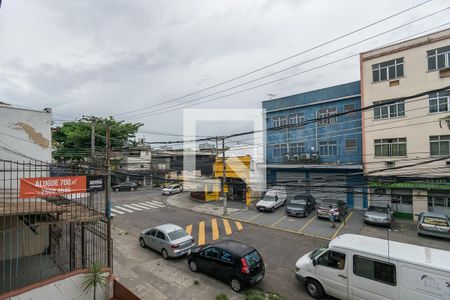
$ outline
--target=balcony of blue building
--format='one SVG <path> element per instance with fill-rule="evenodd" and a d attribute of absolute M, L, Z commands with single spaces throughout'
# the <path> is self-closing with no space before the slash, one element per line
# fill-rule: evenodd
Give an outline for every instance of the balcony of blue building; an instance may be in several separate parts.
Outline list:
<path fill-rule="evenodd" d="M 361 209 L 367 207 L 367 192 L 366 183 L 362 173 L 362 125 L 361 114 L 360 81 L 348 83 L 262 102 L 265 111 L 266 133 L 265 137 L 267 172 L 267 181 L 269 185 L 286 185 L 295 193 L 309 192 L 315 197 L 317 202 L 331 197 L 345 201 L 349 207 Z"/>

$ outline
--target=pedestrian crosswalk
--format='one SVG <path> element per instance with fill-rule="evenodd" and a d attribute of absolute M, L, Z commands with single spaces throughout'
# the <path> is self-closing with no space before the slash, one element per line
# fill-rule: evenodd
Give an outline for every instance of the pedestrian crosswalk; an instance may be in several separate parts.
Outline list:
<path fill-rule="evenodd" d="M 244 228 L 241 222 L 237 221 L 231 221 L 227 219 L 219 218 L 211 218 L 210 222 L 206 221 L 200 221 L 196 227 L 197 224 L 190 224 L 186 226 L 186 232 L 196 238 L 197 244 L 200 246 L 205 244 L 208 242 L 212 242 L 218 240 L 222 233 L 222 236 L 229 236 L 236 232 L 243 230 Z"/>
<path fill-rule="evenodd" d="M 129 213 L 132 213 L 138 211 L 142 211 L 161 208 L 166 206 L 166 205 L 158 201 L 148 201 L 144 202 L 131 204 L 127 204 L 115 205 L 111 207 L 111 216 L 122 215 Z"/>

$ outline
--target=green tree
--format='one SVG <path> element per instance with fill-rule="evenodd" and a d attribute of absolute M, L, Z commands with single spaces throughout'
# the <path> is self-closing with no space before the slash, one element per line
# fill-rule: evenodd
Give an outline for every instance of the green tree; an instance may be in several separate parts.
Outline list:
<path fill-rule="evenodd" d="M 113 149 L 119 149 L 135 145 L 135 138 L 137 131 L 144 125 L 141 123 L 127 123 L 123 121 L 116 121 L 113 117 L 105 118 L 99 118 L 92 116 L 88 116 L 76 121 L 64 123 L 61 127 L 58 127 L 53 130 L 52 139 L 53 146 L 56 150 L 52 153 L 55 160 L 82 160 L 91 155 L 91 124 L 95 122 L 95 140 L 96 152 L 104 153 L 106 146 L 106 126 L 110 125 L 111 141 L 111 145 Z"/>
<path fill-rule="evenodd" d="M 86 273 L 85 277 L 82 281 L 81 286 L 86 294 L 91 290 L 93 289 L 93 299 L 96 300 L 96 296 L 97 288 L 105 289 L 106 285 L 107 276 L 105 273 L 102 269 L 102 264 L 98 262 L 94 262 L 91 266 L 88 267 L 88 273 Z"/>

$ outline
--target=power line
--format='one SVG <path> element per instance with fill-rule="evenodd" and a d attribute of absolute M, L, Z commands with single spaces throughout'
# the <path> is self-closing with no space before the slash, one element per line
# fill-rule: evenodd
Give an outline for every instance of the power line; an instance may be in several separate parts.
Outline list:
<path fill-rule="evenodd" d="M 177 97 L 176 98 L 161 102 L 151 106 L 144 107 L 140 109 L 121 113 L 115 115 L 115 116 L 124 115 L 140 111 L 145 109 L 167 104 L 167 103 L 172 102 L 215 88 L 223 85 L 237 80 L 247 76 L 258 72 L 296 57 L 307 53 L 317 49 L 331 43 L 339 40 L 373 26 L 407 12 L 425 4 L 433 0 L 428 0 L 413 6 L 389 16 L 381 19 L 357 29 L 327 41 L 305 50 L 296 53 L 290 56 L 281 59 L 267 65 L 263 66 L 251 71 L 219 83 L 194 92 L 189 93 L 183 96 Z"/>

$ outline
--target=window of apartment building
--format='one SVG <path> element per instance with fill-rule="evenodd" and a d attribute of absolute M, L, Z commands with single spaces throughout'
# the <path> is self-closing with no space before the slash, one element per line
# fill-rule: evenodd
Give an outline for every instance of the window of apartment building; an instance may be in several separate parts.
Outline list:
<path fill-rule="evenodd" d="M 447 91 L 443 91 L 435 93 L 429 94 L 429 112 L 432 113 L 441 112 L 445 112 L 449 111 L 450 103 L 450 90 L 445 90 Z"/>
<path fill-rule="evenodd" d="M 348 152 L 353 152 L 357 151 L 357 144 L 356 139 L 349 139 L 345 140 L 345 151 Z"/>
<path fill-rule="evenodd" d="M 290 155 L 299 155 L 303 153 L 305 153 L 305 144 L 303 143 L 291 143 L 289 146 Z"/>
<path fill-rule="evenodd" d="M 405 104 L 403 100 L 397 102 L 378 106 L 373 108 L 374 114 L 374 119 L 383 119 L 401 117 L 405 116 Z M 381 101 L 376 101 L 372 103 L 375 105 L 380 104 L 383 102 Z"/>
<path fill-rule="evenodd" d="M 430 136 L 430 155 L 435 156 L 446 156 L 450 155 L 450 135 L 442 135 L 440 136 Z"/>
<path fill-rule="evenodd" d="M 355 110 L 355 105 L 353 104 L 347 104 L 345 105 L 344 106 L 344 112 L 347 112 Z"/>
<path fill-rule="evenodd" d="M 428 208 L 430 211 L 434 211 L 443 212 L 447 210 L 450 211 L 450 192 L 446 191 L 432 190 L 428 192 Z"/>
<path fill-rule="evenodd" d="M 404 76 L 404 61 L 403 57 L 401 58 L 395 59 L 381 63 L 372 65 L 373 78 L 373 82 L 377 82 L 381 81 L 394 79 L 400 77 Z"/>
<path fill-rule="evenodd" d="M 278 117 L 273 117 L 272 120 L 273 127 L 279 127 L 286 126 L 287 124 L 287 117 L 285 116 L 276 116 Z"/>
<path fill-rule="evenodd" d="M 322 142 L 319 142 L 319 154 L 322 156 L 330 156 L 337 155 L 337 142 L 335 141 L 326 141 Z"/>
<path fill-rule="evenodd" d="M 318 110 L 317 115 L 317 117 L 321 120 L 317 121 L 319 122 L 319 125 L 323 125 L 336 123 L 336 117 L 329 117 L 337 114 L 337 109 L 335 108 L 325 108 L 327 109 L 322 109 Z"/>
<path fill-rule="evenodd" d="M 274 145 L 273 150 L 273 156 L 276 157 L 281 157 L 286 155 L 287 153 L 287 145 L 285 144 L 282 144 L 278 145 Z"/>
<path fill-rule="evenodd" d="M 391 139 L 376 139 L 374 140 L 375 148 L 375 157 L 380 157 L 387 156 L 385 157 L 400 156 L 406 156 L 407 154 L 406 142 L 406 138 L 393 138 Z"/>
<path fill-rule="evenodd" d="M 293 114 L 289 115 L 289 125 L 297 125 L 303 123 L 305 119 L 304 117 L 304 113 L 295 113 L 297 114 Z"/>
<path fill-rule="evenodd" d="M 428 71 L 431 71 L 445 68 L 450 67 L 450 45 L 443 47 L 427 51 L 428 69 Z"/>

